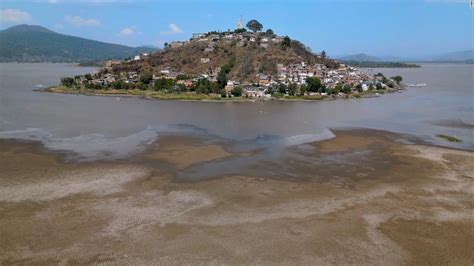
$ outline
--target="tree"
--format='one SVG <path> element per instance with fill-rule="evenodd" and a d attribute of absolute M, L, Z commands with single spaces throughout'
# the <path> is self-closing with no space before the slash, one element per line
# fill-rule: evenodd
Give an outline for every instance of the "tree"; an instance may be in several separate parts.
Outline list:
<path fill-rule="evenodd" d="M 246 25 L 246 27 L 253 31 L 253 32 L 257 32 L 261 30 L 263 27 L 263 25 L 259 22 L 256 20 L 250 20 Z"/>
<path fill-rule="evenodd" d="M 86 76 L 84 76 L 86 80 L 90 81 L 91 79 L 92 81 L 92 75 L 88 73 L 86 74 L 84 75 Z"/>
<path fill-rule="evenodd" d="M 291 39 L 287 36 L 286 35 L 283 39 L 282 44 L 283 47 L 290 47 L 291 43 Z"/>
<path fill-rule="evenodd" d="M 268 94 L 273 95 L 275 92 L 275 88 L 272 86 L 268 87 L 268 89 L 266 90 L 266 94 Z"/>
<path fill-rule="evenodd" d="M 271 36 L 275 35 L 274 34 L 273 30 L 269 28 L 270 29 L 267 29 L 265 33 L 266 35 L 271 37 Z"/>
<path fill-rule="evenodd" d="M 297 84 L 295 83 L 290 83 L 288 87 L 288 93 L 290 96 L 294 96 L 296 94 Z"/>
<path fill-rule="evenodd" d="M 341 84 L 337 84 L 334 88 L 334 94 L 338 94 L 339 93 L 343 90 L 343 86 Z"/>
<path fill-rule="evenodd" d="M 391 78 L 398 84 L 396 85 L 400 85 L 400 84 L 403 79 L 401 76 L 395 76 Z"/>
<path fill-rule="evenodd" d="M 61 79 L 61 84 L 64 86 L 69 87 L 73 87 L 71 86 L 75 85 L 75 81 L 74 78 L 70 77 L 64 77 L 62 78 Z"/>
<path fill-rule="evenodd" d="M 305 84 L 304 84 L 300 86 L 300 91 L 299 95 L 301 96 L 305 95 L 308 90 L 308 86 Z"/>
<path fill-rule="evenodd" d="M 225 71 L 224 72 L 221 68 L 221 70 L 218 74 L 217 78 L 217 82 L 221 89 L 222 89 L 226 86 L 227 82 L 227 79 Z"/>
<path fill-rule="evenodd" d="M 183 74 L 179 74 L 176 76 L 176 80 L 186 80 L 191 78 L 190 76 Z"/>
<path fill-rule="evenodd" d="M 220 92 L 220 94 L 222 98 L 226 98 L 227 96 L 227 91 L 224 89 L 223 88 Z"/>
<path fill-rule="evenodd" d="M 287 90 L 287 86 L 285 84 L 281 83 L 280 82 L 278 89 L 279 93 L 284 94 L 285 94 Z"/>
<path fill-rule="evenodd" d="M 168 90 L 172 89 L 175 84 L 174 80 L 170 79 L 167 79 L 163 77 L 155 81 L 154 84 L 155 90 L 159 91 L 164 90 Z"/>
<path fill-rule="evenodd" d="M 240 28 L 242 29 L 237 29 L 233 32 L 238 33 L 243 33 L 247 31 L 245 28 Z"/>
<path fill-rule="evenodd" d="M 308 77 L 307 76 L 306 81 L 308 87 L 308 91 L 313 92 L 318 92 L 321 87 L 321 82 L 319 78 L 313 77 Z"/>
<path fill-rule="evenodd" d="M 149 72 L 143 72 L 140 76 L 139 80 L 141 80 L 139 81 L 145 84 L 150 84 L 150 81 L 151 83 L 153 77 L 152 76 Z"/>
<path fill-rule="evenodd" d="M 210 92 L 217 94 L 221 93 L 222 88 L 220 86 L 217 82 L 210 82 Z"/>
<path fill-rule="evenodd" d="M 142 82 L 138 82 L 137 85 L 136 85 L 139 90 L 145 90 L 147 89 L 147 85 Z"/>
<path fill-rule="evenodd" d="M 323 50 L 321 53 L 321 57 L 324 61 L 326 58 L 326 52 Z"/>
<path fill-rule="evenodd" d="M 349 84 L 345 84 L 343 87 L 342 91 L 347 94 L 351 93 L 352 91 L 352 89 L 350 85 Z"/>
<path fill-rule="evenodd" d="M 231 94 L 235 97 L 240 97 L 242 95 L 243 91 L 244 90 L 240 87 L 236 87 L 231 90 Z"/>

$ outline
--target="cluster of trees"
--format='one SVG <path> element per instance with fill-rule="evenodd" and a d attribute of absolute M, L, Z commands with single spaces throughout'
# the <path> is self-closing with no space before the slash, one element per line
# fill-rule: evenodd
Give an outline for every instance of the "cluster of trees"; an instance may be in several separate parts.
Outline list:
<path fill-rule="evenodd" d="M 267 94 L 272 94 L 270 95 L 279 94 L 287 94 L 291 96 L 299 95 L 302 96 L 308 93 L 326 93 L 329 95 L 336 95 L 342 92 L 343 93 L 349 94 L 356 90 L 361 93 L 363 92 L 362 84 L 359 84 L 354 87 L 349 84 L 337 84 L 334 88 L 327 87 L 321 83 L 320 79 L 315 77 L 308 77 L 305 84 L 299 86 L 295 83 L 291 83 L 287 85 L 283 84 L 283 83 L 273 87 L 269 87 L 267 90 Z M 380 82 L 375 85 L 370 85 L 368 89 L 371 91 L 374 90 L 384 90 L 385 88 Z M 401 81 L 401 77 L 397 76 L 392 78 L 393 80 L 397 80 Z"/>

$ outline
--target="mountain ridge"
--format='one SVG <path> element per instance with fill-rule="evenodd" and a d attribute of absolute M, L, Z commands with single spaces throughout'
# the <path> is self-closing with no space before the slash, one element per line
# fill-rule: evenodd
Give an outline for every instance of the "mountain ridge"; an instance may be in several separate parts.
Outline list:
<path fill-rule="evenodd" d="M 122 59 L 142 53 L 155 51 L 156 49 L 145 47 L 131 47 L 123 45 L 104 42 L 58 33 L 38 25 L 31 25 L 21 24 L 0 31 L 0 62 L 81 62 L 102 61 L 110 59 Z"/>

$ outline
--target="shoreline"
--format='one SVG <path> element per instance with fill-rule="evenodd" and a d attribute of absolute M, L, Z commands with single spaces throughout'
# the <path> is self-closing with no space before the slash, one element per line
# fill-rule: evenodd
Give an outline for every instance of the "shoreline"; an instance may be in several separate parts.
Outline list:
<path fill-rule="evenodd" d="M 397 93 L 402 93 L 405 89 L 388 90 L 377 92 L 368 92 L 346 95 L 315 95 L 293 96 L 274 97 L 266 98 L 239 97 L 225 98 L 215 95 L 210 95 L 190 93 L 176 93 L 164 94 L 153 91 L 127 90 L 129 91 L 111 90 L 107 90 L 104 92 L 98 92 L 94 90 L 78 89 L 67 88 L 62 86 L 49 86 L 51 87 L 35 89 L 32 91 L 40 92 L 76 95 L 92 96 L 115 97 L 132 97 L 151 100 L 182 101 L 197 102 L 209 102 L 224 103 L 233 102 L 237 103 L 244 102 L 286 101 L 292 101 L 309 102 L 341 100 L 356 99 L 377 98 L 384 94 Z"/>

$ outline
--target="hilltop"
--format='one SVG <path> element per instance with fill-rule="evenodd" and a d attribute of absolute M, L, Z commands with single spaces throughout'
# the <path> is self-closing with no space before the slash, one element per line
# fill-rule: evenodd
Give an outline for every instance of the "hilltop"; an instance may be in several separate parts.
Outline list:
<path fill-rule="evenodd" d="M 243 82 L 253 82 L 258 80 L 257 75 L 262 74 L 269 75 L 276 78 L 279 65 L 289 65 L 304 62 L 311 65 L 322 64 L 330 68 L 338 67 L 338 62 L 325 57 L 325 53 L 319 54 L 312 53 L 310 49 L 297 40 L 292 40 L 288 37 L 278 36 L 271 31 L 263 32 L 238 31 L 212 32 L 196 34 L 188 41 L 179 41 L 165 44 L 165 49 L 138 60 L 131 60 L 114 65 L 113 72 L 120 73 L 134 71 L 140 73 L 147 72 L 157 75 L 166 71 L 195 76 L 205 73 L 211 76 L 216 76 L 222 66 L 232 62 L 232 67 L 227 75 L 228 79 Z"/>
<path fill-rule="evenodd" d="M 157 49 L 145 47 L 133 47 L 96 41 L 87 39 L 58 33 L 37 25 L 17 25 L 4 30 L 0 32 L 0 62 L 80 62 L 101 61 L 111 59 L 121 59 L 141 53 L 153 51 Z"/>

